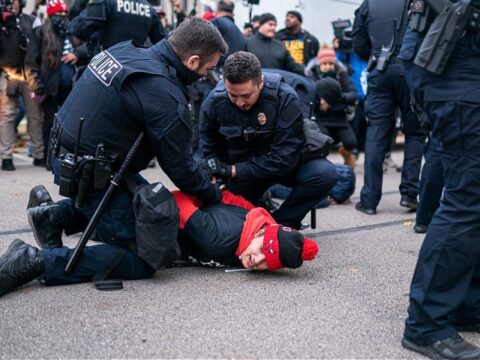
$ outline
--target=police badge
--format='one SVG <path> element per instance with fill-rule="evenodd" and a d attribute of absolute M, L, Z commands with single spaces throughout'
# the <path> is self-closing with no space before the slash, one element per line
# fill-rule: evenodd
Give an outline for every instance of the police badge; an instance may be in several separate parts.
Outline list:
<path fill-rule="evenodd" d="M 258 123 L 262 126 L 266 124 L 267 120 L 266 115 L 262 112 L 260 112 L 257 117 Z"/>

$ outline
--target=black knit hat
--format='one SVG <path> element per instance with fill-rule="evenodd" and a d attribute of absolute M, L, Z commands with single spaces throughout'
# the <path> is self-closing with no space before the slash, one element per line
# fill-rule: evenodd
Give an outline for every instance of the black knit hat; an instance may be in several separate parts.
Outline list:
<path fill-rule="evenodd" d="M 296 17 L 297 17 L 301 24 L 303 21 L 302 15 L 297 11 L 295 10 L 291 10 L 287 12 L 287 15 L 290 14 Z"/>
<path fill-rule="evenodd" d="M 291 268 L 296 268 L 301 266 L 304 260 L 313 260 L 318 252 L 318 246 L 313 240 L 306 238 L 299 232 L 291 228 L 276 224 L 267 227 L 264 234 L 263 245 L 263 250 L 269 270 L 277 270 L 284 267 Z"/>
<path fill-rule="evenodd" d="M 260 24 L 260 26 L 264 24 L 269 21 L 275 21 L 273 22 L 277 23 L 276 17 L 273 14 L 269 13 L 265 13 L 261 15 L 259 20 Z"/>
<path fill-rule="evenodd" d="M 335 105 L 340 103 L 343 98 L 343 94 L 341 86 L 338 81 L 331 77 L 324 77 L 316 82 L 316 97 L 318 100 L 321 98 L 328 102 L 329 105 Z"/>

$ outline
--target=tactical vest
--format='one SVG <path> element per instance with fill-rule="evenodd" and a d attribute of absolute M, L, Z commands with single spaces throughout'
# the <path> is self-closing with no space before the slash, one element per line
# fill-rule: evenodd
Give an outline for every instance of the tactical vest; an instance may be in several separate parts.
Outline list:
<path fill-rule="evenodd" d="M 316 101 L 316 92 L 315 83 L 310 79 L 304 76 L 294 73 L 278 69 L 262 69 L 262 73 L 271 73 L 281 75 L 284 82 L 294 89 L 298 96 L 304 118 L 308 118 L 311 116 L 312 108 Z"/>
<path fill-rule="evenodd" d="M 152 17 L 153 10 L 148 2 L 144 0 L 109 0 L 109 6 L 114 7 L 113 12 L 113 16 L 109 17 L 106 27 L 100 32 L 100 43 L 104 49 L 126 40 L 132 40 L 139 44 L 144 44 L 150 31 L 153 21 Z"/>
<path fill-rule="evenodd" d="M 282 78 L 276 74 L 264 74 L 264 85 L 259 99 L 255 105 L 247 112 L 243 112 L 236 107 L 229 99 L 223 81 L 214 90 L 214 101 L 215 111 L 219 125 L 219 132 L 224 138 L 228 146 L 229 163 L 243 162 L 248 161 L 250 157 L 254 157 L 264 155 L 269 152 L 275 131 L 276 119 L 278 115 L 278 94 Z"/>
<path fill-rule="evenodd" d="M 396 0 L 392 1 L 378 0 L 369 0 L 368 19 L 368 32 L 372 48 L 372 54 L 378 57 L 380 54 L 382 46 L 389 47 L 392 42 L 395 32 L 397 37 L 396 41 L 395 50 L 393 53 L 394 56 L 398 55 L 406 29 L 408 20 L 407 11 L 407 6 L 408 0 Z"/>
<path fill-rule="evenodd" d="M 74 145 L 77 137 L 80 118 L 84 118 L 80 144 L 80 152 L 84 154 L 93 155 L 98 144 L 103 143 L 108 156 L 113 157 L 125 154 L 138 135 L 142 128 L 142 124 L 138 124 L 130 115 L 123 101 L 121 93 L 122 84 L 127 77 L 135 73 L 143 73 L 161 76 L 169 80 L 178 87 L 184 87 L 177 79 L 175 70 L 162 62 L 151 49 L 138 48 L 131 42 L 123 42 L 96 55 L 89 64 L 82 76 L 59 111 L 57 117 L 63 130 L 62 137 L 62 145 L 70 151 L 74 151 Z M 186 106 L 186 98 L 180 101 Z"/>

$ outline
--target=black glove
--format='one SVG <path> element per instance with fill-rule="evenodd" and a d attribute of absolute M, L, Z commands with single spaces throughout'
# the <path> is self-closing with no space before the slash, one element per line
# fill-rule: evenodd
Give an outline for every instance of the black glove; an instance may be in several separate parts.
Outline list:
<path fill-rule="evenodd" d="M 209 168 L 211 176 L 215 177 L 224 178 L 230 178 L 232 175 L 232 166 L 226 164 L 217 159 L 213 158 L 207 160 L 207 165 Z"/>

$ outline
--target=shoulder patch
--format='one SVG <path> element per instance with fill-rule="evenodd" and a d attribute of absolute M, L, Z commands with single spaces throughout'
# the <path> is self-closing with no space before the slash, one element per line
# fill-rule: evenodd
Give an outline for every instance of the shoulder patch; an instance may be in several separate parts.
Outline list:
<path fill-rule="evenodd" d="M 109 52 L 105 50 L 94 57 L 90 63 L 89 63 L 88 67 L 97 78 L 99 80 L 106 86 L 110 86 L 113 80 L 123 67 Z"/>

